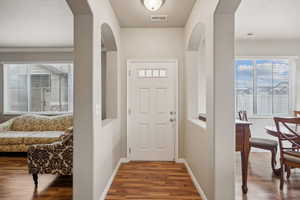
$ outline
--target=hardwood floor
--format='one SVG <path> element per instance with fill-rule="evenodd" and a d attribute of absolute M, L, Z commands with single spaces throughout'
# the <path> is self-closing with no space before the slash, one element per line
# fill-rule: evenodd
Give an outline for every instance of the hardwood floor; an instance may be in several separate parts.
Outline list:
<path fill-rule="evenodd" d="M 106 200 L 117 200 L 134 199 L 145 200 L 152 199 L 169 200 L 174 199 L 183 200 L 188 199 L 201 200 L 183 164 L 170 162 L 132 162 L 130 163 L 121 165 L 117 175 L 110 189 Z M 13 156 L 0 156 L 0 200 L 72 200 L 72 181 L 71 177 L 58 177 L 50 175 L 41 175 L 39 178 L 39 186 L 37 191 L 35 191 L 32 176 L 28 174 L 27 169 L 26 157 Z M 236 172 L 236 200 L 300 200 L 300 169 L 293 170 L 289 181 L 285 183 L 283 192 L 279 191 L 279 178 L 272 175 L 272 171 L 270 163 L 270 157 L 269 153 L 251 153 L 250 156 L 248 186 L 248 194 L 243 195 L 241 189 L 241 176 L 240 157 L 237 153 Z"/>
<path fill-rule="evenodd" d="M 185 167 L 183 163 L 165 162 L 129 162 L 131 163 L 122 164 L 108 193 L 106 200 L 122 200 L 126 199 L 145 200 L 153 199 L 160 200 L 183 200 L 187 199 L 192 200 L 201 200 Z"/>
<path fill-rule="evenodd" d="M 236 200 L 300 200 L 300 169 L 293 169 L 291 175 L 290 180 L 286 182 L 284 186 L 284 190 L 281 192 L 279 188 L 279 178 L 272 175 L 272 171 L 270 161 L 271 157 L 270 153 L 252 152 L 250 155 L 249 164 L 248 187 L 248 193 L 245 195 L 242 194 L 241 185 L 242 182 L 241 177 L 241 168 L 240 164 L 241 160 L 239 154 L 236 154 Z"/>
<path fill-rule="evenodd" d="M 39 175 L 39 185 L 37 190 L 35 192 L 32 176 L 28 174 L 27 161 L 26 157 L 14 156 L 0 156 L 0 199 L 3 200 L 67 200 L 72 200 L 72 179 L 70 176 L 62 177 L 58 177 L 51 175 Z"/>

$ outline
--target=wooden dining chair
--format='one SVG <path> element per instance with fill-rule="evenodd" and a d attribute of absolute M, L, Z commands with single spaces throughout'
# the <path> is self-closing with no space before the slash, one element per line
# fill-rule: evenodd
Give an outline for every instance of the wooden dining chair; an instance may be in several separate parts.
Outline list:
<path fill-rule="evenodd" d="M 300 111 L 294 111 L 294 116 L 296 117 L 300 117 Z"/>
<path fill-rule="evenodd" d="M 274 119 L 277 131 L 277 136 L 279 141 L 280 151 L 281 174 L 280 183 L 280 187 L 281 191 L 283 189 L 284 179 L 284 174 L 285 170 L 288 174 L 287 173 L 287 178 L 291 177 L 290 176 L 290 169 L 293 168 L 300 168 L 300 152 L 298 151 L 300 148 L 300 134 L 295 131 L 294 126 L 300 124 L 300 119 L 299 117 L 287 118 L 281 118 L 275 117 Z"/>
<path fill-rule="evenodd" d="M 261 138 L 251 137 L 250 140 L 250 145 L 251 147 L 261 149 L 266 150 L 271 152 L 271 166 L 274 174 L 278 176 L 280 175 L 280 171 L 276 170 L 276 166 L 277 162 L 276 163 L 276 158 L 278 147 L 278 142 L 274 140 Z M 244 121 L 248 121 L 247 112 L 245 111 L 239 111 L 238 113 L 239 119 Z"/>

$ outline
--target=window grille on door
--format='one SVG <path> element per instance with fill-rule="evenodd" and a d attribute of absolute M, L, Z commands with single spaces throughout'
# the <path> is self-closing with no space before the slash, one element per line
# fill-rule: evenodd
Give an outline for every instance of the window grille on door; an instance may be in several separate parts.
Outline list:
<path fill-rule="evenodd" d="M 137 76 L 140 78 L 167 78 L 167 69 L 138 69 L 137 72 L 138 70 Z"/>

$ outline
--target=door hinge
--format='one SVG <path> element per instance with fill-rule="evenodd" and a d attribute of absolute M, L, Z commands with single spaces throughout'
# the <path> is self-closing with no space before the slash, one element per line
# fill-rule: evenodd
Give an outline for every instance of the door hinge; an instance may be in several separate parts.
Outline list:
<path fill-rule="evenodd" d="M 131 70 L 128 70 L 128 76 L 131 77 Z"/>
<path fill-rule="evenodd" d="M 130 147 L 128 151 L 129 153 L 130 155 L 131 153 L 131 149 Z"/>
<path fill-rule="evenodd" d="M 131 109 L 128 109 L 128 115 L 131 115 Z"/>

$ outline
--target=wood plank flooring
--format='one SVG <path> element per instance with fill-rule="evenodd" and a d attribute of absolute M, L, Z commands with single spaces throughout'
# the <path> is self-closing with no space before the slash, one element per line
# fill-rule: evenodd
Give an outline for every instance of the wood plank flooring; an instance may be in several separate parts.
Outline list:
<path fill-rule="evenodd" d="M 183 165 L 181 164 L 152 162 L 154 163 L 131 163 L 122 165 L 115 179 L 106 199 L 109 200 L 116 200 L 137 199 L 141 200 L 154 199 L 159 200 L 179 199 L 183 200 L 188 199 L 193 199 L 198 200 L 200 199 Z M 0 156 L 0 200 L 72 200 L 72 181 L 71 177 L 58 177 L 50 175 L 43 175 L 39 177 L 39 189 L 35 191 L 31 175 L 28 174 L 26 157 L 15 156 L 11 157 L 4 156 Z M 279 189 L 279 178 L 272 176 L 272 171 L 270 165 L 270 157 L 269 153 L 251 153 L 250 156 L 248 185 L 249 190 L 247 195 L 243 195 L 241 191 L 241 178 L 240 157 L 237 153 L 236 172 L 236 200 L 300 200 L 300 170 L 293 170 L 289 181 L 285 183 L 284 189 L 281 193 Z"/>
<path fill-rule="evenodd" d="M 144 200 L 156 199 L 157 200 L 187 200 L 185 199 L 194 200 L 201 200 L 185 167 L 183 163 L 165 162 L 129 162 L 131 163 L 122 164 L 120 167 L 106 198 L 106 200 L 123 200 L 127 199 Z"/>
<path fill-rule="evenodd" d="M 249 165 L 248 188 L 248 193 L 245 195 L 242 194 L 241 185 L 242 182 L 241 177 L 241 168 L 240 164 L 241 160 L 239 154 L 236 154 L 236 196 L 235 200 L 300 200 L 300 169 L 293 169 L 291 175 L 290 180 L 285 183 L 282 193 L 279 189 L 279 178 L 272 175 L 272 171 L 270 161 L 271 156 L 270 153 L 258 152 L 252 152 L 250 155 Z"/>
<path fill-rule="evenodd" d="M 35 192 L 32 176 L 28 174 L 27 161 L 27 157 L 13 156 L 0 156 L 0 199 L 3 200 L 72 200 L 72 178 L 69 176 L 61 177 L 57 177 L 53 175 L 39 175 L 39 185 L 37 190 Z"/>

